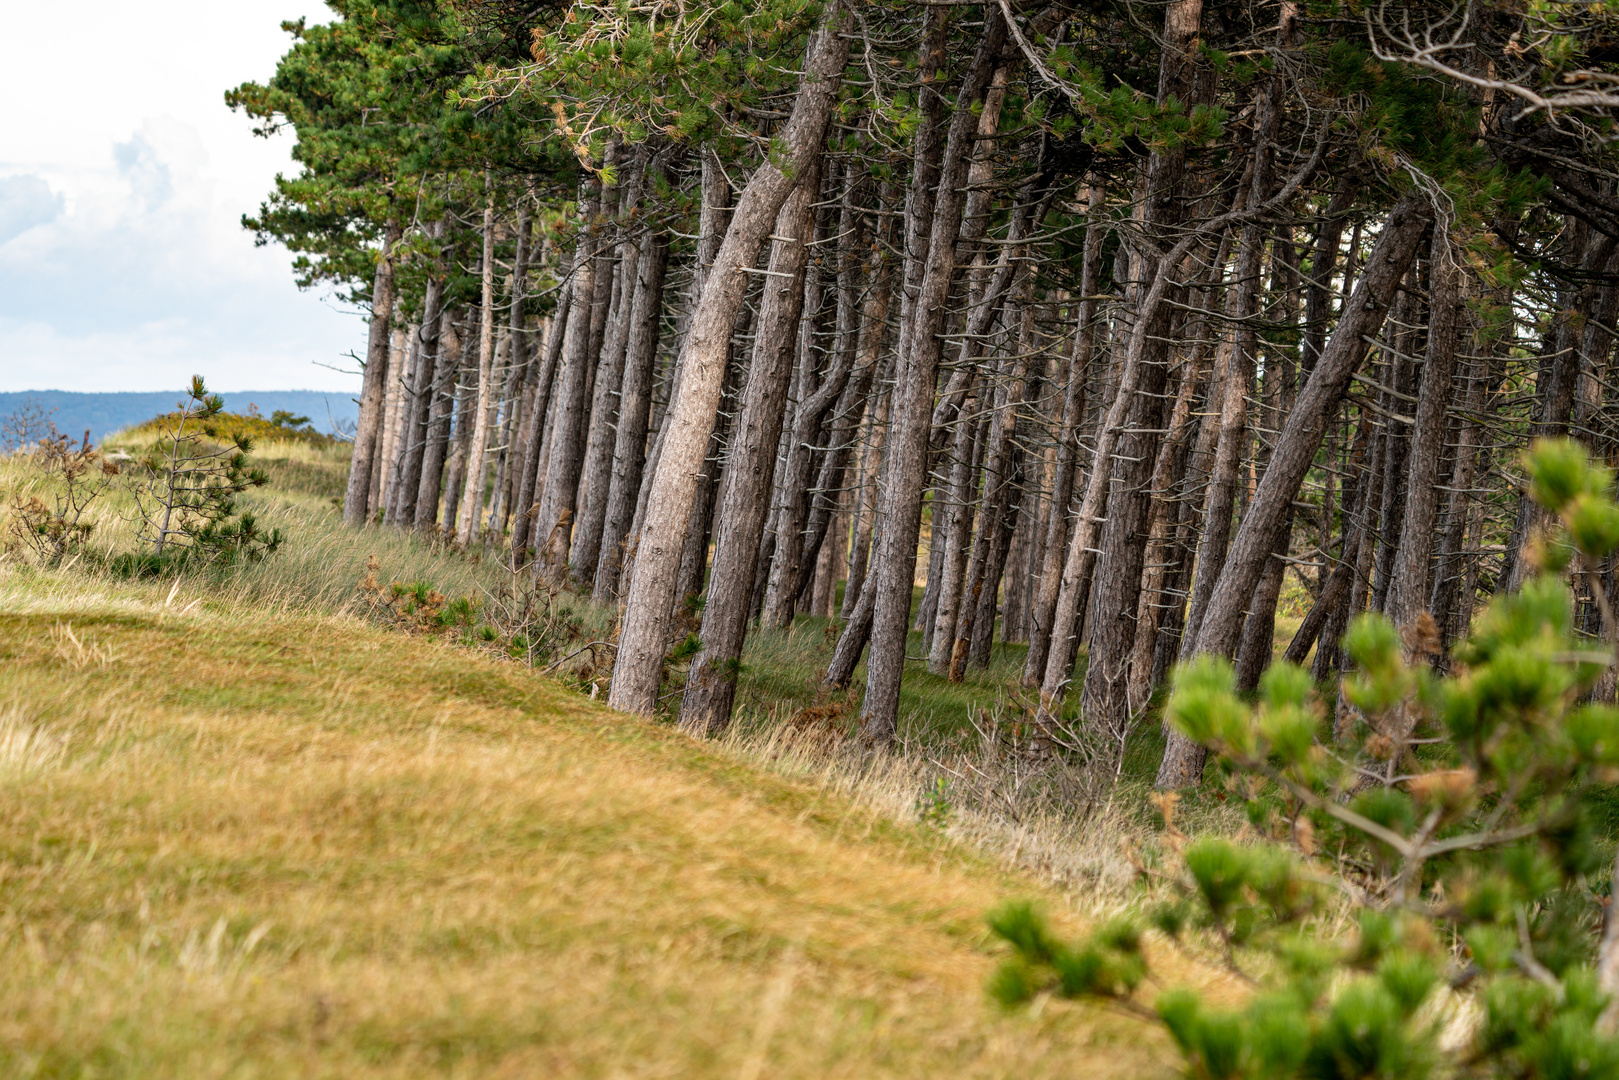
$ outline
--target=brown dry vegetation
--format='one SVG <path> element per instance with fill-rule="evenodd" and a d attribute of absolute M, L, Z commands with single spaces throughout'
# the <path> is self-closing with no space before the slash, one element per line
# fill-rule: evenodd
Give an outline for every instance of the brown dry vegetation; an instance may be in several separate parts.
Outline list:
<path fill-rule="evenodd" d="M 12 568 L 0 586 L 0 1060 L 8 1076 L 387 1076 L 424 1075 L 735 1076 L 1139 1076 L 1169 1073 L 1173 1055 L 1157 1032 L 1117 1013 L 1057 1004 L 1017 1017 L 998 1013 L 982 992 L 996 955 L 983 930 L 983 914 L 1009 896 L 1036 896 L 1061 913 L 1065 896 L 923 826 L 906 824 L 840 789 L 755 768 L 736 748 L 696 743 L 662 726 L 613 714 L 524 669 L 331 616 L 254 608 L 182 587 L 110 584 Z"/>

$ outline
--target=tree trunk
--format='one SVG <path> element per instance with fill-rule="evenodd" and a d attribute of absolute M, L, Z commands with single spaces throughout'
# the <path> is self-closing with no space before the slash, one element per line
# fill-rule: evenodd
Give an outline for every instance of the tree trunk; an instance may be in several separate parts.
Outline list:
<path fill-rule="evenodd" d="M 461 363 L 462 339 L 456 328 L 453 311 L 445 310 L 438 321 L 440 328 L 433 384 L 429 396 L 429 413 L 415 505 L 414 525 L 419 531 L 430 532 L 436 529 L 444 476 L 444 467 L 455 403 L 455 390 Z M 453 261 L 453 250 L 447 254 L 447 261 Z"/>
<path fill-rule="evenodd" d="M 560 292 L 555 311 L 548 321 L 530 408 L 525 420 L 524 461 L 514 506 L 514 520 L 511 544 L 513 570 L 524 565 L 535 545 L 536 496 L 543 496 L 543 480 L 548 464 L 546 449 L 548 445 L 546 422 L 550 415 L 566 327 L 570 317 L 572 289 L 565 285 Z M 569 266 L 563 268 L 564 280 L 569 276 Z"/>
<path fill-rule="evenodd" d="M 387 371 L 384 384 L 381 420 L 377 440 L 377 452 L 373 467 L 366 512 L 367 521 L 378 520 L 378 516 L 385 508 L 396 448 L 397 428 L 401 385 L 406 376 L 407 365 L 414 358 L 408 347 L 415 327 L 402 324 L 397 312 L 390 335 Z"/>
<path fill-rule="evenodd" d="M 664 285 L 669 253 L 669 236 L 665 233 L 649 233 L 643 240 L 637 263 L 637 282 L 631 315 L 609 493 L 605 510 L 600 553 L 594 577 L 593 598 L 597 603 L 609 603 L 617 599 L 625 546 L 643 476 L 652 399 L 653 379 L 662 315 Z"/>
<path fill-rule="evenodd" d="M 414 525 L 428 434 L 440 348 L 446 278 L 444 268 L 450 257 L 449 251 L 440 251 L 425 286 L 417 364 L 413 373 L 402 434 L 401 464 L 394 499 L 388 511 L 387 522 L 397 525 Z M 445 229 L 443 220 L 428 224 L 428 238 L 435 243 L 442 240 Z"/>
<path fill-rule="evenodd" d="M 976 509 L 974 495 L 985 443 L 986 423 L 978 417 L 979 403 L 975 396 L 964 400 L 957 422 L 947 486 L 936 490 L 934 502 L 934 528 L 940 532 L 943 544 L 927 663 L 929 672 L 940 675 L 949 675 L 959 618 L 961 614 L 967 562 L 972 549 L 972 532 Z"/>
<path fill-rule="evenodd" d="M 804 77 L 790 117 L 777 138 L 786 173 L 772 160 L 762 163 L 747 184 L 699 300 L 683 350 L 682 368 L 670 405 L 660 459 L 652 479 L 645 520 L 636 543 L 636 567 L 631 580 L 608 703 L 617 708 L 649 715 L 655 708 L 677 584 L 678 562 L 696 492 L 697 470 L 712 431 L 728 357 L 731 332 L 747 288 L 745 269 L 754 265 L 759 250 L 794 183 L 792 177 L 809 166 L 811 157 L 820 152 L 849 49 L 843 34 L 850 20 L 841 3 L 830 5 L 809 45 Z"/>
<path fill-rule="evenodd" d="M 1320 446 L 1328 419 L 1365 354 L 1364 337 L 1375 336 L 1429 224 L 1431 209 L 1424 196 L 1411 195 L 1401 200 L 1390 212 L 1379 240 L 1340 320 L 1279 435 L 1271 461 L 1229 549 L 1224 568 L 1212 594 L 1193 654 L 1206 652 L 1229 657 L 1234 650 L 1242 618 L 1286 514 Z M 1159 787 L 1185 787 L 1199 782 L 1204 749 L 1172 731 L 1156 781 Z"/>
<path fill-rule="evenodd" d="M 562 342 L 561 368 L 554 389 L 555 398 L 549 423 L 546 469 L 532 536 L 538 553 L 537 568 L 553 576 L 561 574 L 567 564 L 583 459 L 585 430 L 590 410 L 589 396 L 591 375 L 598 356 L 591 349 L 600 259 L 594 256 L 597 241 L 592 224 L 580 233 L 570 288 L 572 299 Z M 583 215 L 588 223 L 593 219 L 600 199 L 599 182 L 591 181 L 595 196 L 585 201 Z"/>
<path fill-rule="evenodd" d="M 1461 583 L 1466 576 L 1467 557 L 1464 550 L 1474 497 L 1473 491 L 1483 440 L 1482 426 L 1475 418 L 1484 413 L 1491 376 L 1490 352 L 1499 346 L 1481 325 L 1471 339 L 1475 357 L 1470 366 L 1451 479 L 1447 519 L 1429 606 L 1439 625 L 1442 647 L 1448 652 L 1451 644 L 1465 629 L 1455 618 Z"/>
<path fill-rule="evenodd" d="M 991 419 L 984 457 L 983 484 L 977 534 L 968 568 L 960 617 L 957 621 L 948 674 L 951 681 L 960 682 L 976 643 L 978 656 L 984 656 L 984 610 L 986 598 L 992 636 L 996 594 L 1004 564 L 1004 532 L 1014 501 L 1018 451 L 1015 428 L 1025 407 L 1032 351 L 1026 326 L 1033 285 L 1032 275 L 1026 271 L 1017 274 L 1017 281 L 1005 309 L 1009 344 L 1016 355 L 1007 362 L 1008 383 L 1000 393 L 999 407 Z"/>
<path fill-rule="evenodd" d="M 1082 256 L 1080 289 L 1073 347 L 1068 363 L 1062 416 L 1059 431 L 1050 511 L 1043 544 L 1043 556 L 1031 618 L 1031 627 L 1022 684 L 1029 689 L 1040 686 L 1052 638 L 1051 630 L 1059 596 L 1079 450 L 1078 441 L 1086 410 L 1086 388 L 1095 342 L 1097 303 L 1094 296 L 1100 271 L 1102 231 L 1100 222 L 1103 188 L 1093 182 L 1089 192 L 1089 214 Z"/>
<path fill-rule="evenodd" d="M 391 320 L 395 297 L 394 252 L 402 233 L 398 219 L 390 217 L 387 222 L 373 280 L 371 318 L 368 333 L 367 355 L 358 419 L 344 506 L 344 524 L 354 526 L 366 524 L 373 471 L 377 467 L 383 404 L 387 378 Z"/>
<path fill-rule="evenodd" d="M 1537 415 L 1530 428 L 1530 439 L 1568 434 L 1581 359 L 1575 347 L 1575 329 L 1569 317 L 1574 312 L 1589 312 L 1596 297 L 1593 279 L 1604 267 L 1612 274 L 1609 258 L 1619 258 L 1614 237 L 1591 238 L 1589 227 L 1579 218 L 1572 218 L 1564 232 L 1564 265 L 1579 265 L 1588 284 L 1578 290 L 1569 285 L 1559 290 L 1557 309 L 1543 342 L 1536 387 L 1538 402 Z M 1534 570 L 1521 556 L 1523 547 L 1545 520 L 1545 512 L 1525 493 L 1520 494 L 1514 528 L 1507 545 L 1507 565 L 1497 587 L 1515 593 Z"/>
<path fill-rule="evenodd" d="M 518 502 L 532 447 L 528 435 L 531 415 L 536 404 L 538 366 L 531 352 L 525 308 L 527 277 L 533 256 L 532 243 L 533 220 L 526 198 L 519 201 L 516 247 L 511 278 L 509 321 L 507 332 L 509 360 L 516 377 L 511 384 L 510 418 L 507 425 L 505 461 L 506 475 L 502 520 L 496 525 L 503 534 Z M 512 565 L 517 566 L 517 549 L 514 542 Z"/>
<path fill-rule="evenodd" d="M 859 310 L 855 284 L 856 266 L 849 238 L 857 231 L 855 197 L 859 173 L 850 168 L 845 180 L 837 234 L 845 238 L 838 250 L 836 330 L 831 363 L 819 385 L 812 391 L 801 385 L 777 488 L 776 541 L 770 562 L 760 618 L 762 628 L 783 629 L 791 623 L 797 597 L 807 583 L 816 553 L 810 546 L 807 527 L 818 499 L 810 483 L 817 456 L 827 456 L 816 449 L 832 409 L 841 399 L 856 363 Z M 806 332 L 803 372 L 812 372 L 815 366 Z M 816 313 L 807 306 L 814 301 L 806 284 L 805 328 L 807 332 Z M 819 528 L 825 529 L 826 515 L 824 509 L 818 517 Z"/>
<path fill-rule="evenodd" d="M 485 177 L 486 199 L 483 221 L 483 245 L 477 386 L 473 428 L 467 456 L 466 482 L 459 509 L 458 543 L 464 548 L 471 546 L 474 536 L 480 533 L 484 490 L 484 465 L 489 436 L 489 423 L 494 391 L 495 304 L 494 287 L 495 278 L 494 197 L 491 177 L 486 169 Z"/>
<path fill-rule="evenodd" d="M 776 218 L 768 276 L 749 371 L 722 481 L 712 577 L 703 614 L 700 653 L 693 659 L 682 703 L 680 723 L 692 735 L 714 735 L 728 727 L 735 698 L 737 671 L 746 635 L 755 567 L 770 505 L 771 487 L 794 356 L 794 336 L 804 304 L 803 278 L 815 225 L 814 204 L 820 187 L 820 155 L 814 155 Z"/>
<path fill-rule="evenodd" d="M 860 719 L 861 736 L 872 745 L 888 745 L 895 734 L 915 565 L 937 365 L 941 348 L 939 337 L 955 267 L 955 240 L 962 223 L 965 182 L 977 124 L 971 105 L 988 90 L 1006 35 L 1006 26 L 997 10 L 987 12 L 975 59 L 960 88 L 942 160 L 941 176 L 936 192 L 926 265 L 904 337 L 909 352 L 896 380 L 894 416 L 888 438 L 888 488 L 882 505 L 885 523 L 874 569 L 876 576 L 866 687 Z"/>
<path fill-rule="evenodd" d="M 1276 610 L 1287 567 L 1295 514 L 1290 510 L 1277 532 L 1275 545 L 1251 600 L 1243 628 L 1237 663 L 1238 688 L 1252 691 L 1274 656 Z M 1256 465 L 1259 471 L 1267 470 L 1275 432 L 1279 431 L 1292 406 L 1299 366 L 1298 357 L 1285 345 L 1268 346 L 1264 391 Z M 1272 291 L 1278 298 L 1271 310 L 1282 309 L 1274 321 L 1292 328 L 1297 322 L 1299 311 L 1299 264 L 1291 225 L 1278 226 L 1273 241 Z"/>
<path fill-rule="evenodd" d="M 1447 236 L 1437 235 L 1434 240 L 1430 265 L 1430 316 L 1427 347 L 1408 458 L 1410 470 L 1407 478 L 1406 499 L 1387 614 L 1397 627 L 1403 628 L 1427 608 L 1429 573 L 1437 516 L 1439 467 L 1449 426 L 1447 412 L 1452 397 L 1461 303 L 1461 269 Z"/>
<path fill-rule="evenodd" d="M 1109 509 L 1109 491 L 1127 418 L 1139 407 L 1152 409 L 1157 399 L 1138 402 L 1138 390 L 1162 385 L 1166 313 L 1162 301 L 1182 258 L 1196 240 L 1189 236 L 1167 255 L 1141 255 L 1140 298 L 1119 370 L 1118 386 L 1098 429 L 1092 467 L 1066 552 L 1036 717 L 1038 725 L 1051 726 L 1071 676 L 1077 651 L 1081 606 L 1090 590 L 1098 533 L 1105 513 L 1118 518 L 1120 528 L 1135 525 L 1129 512 L 1115 515 Z M 1203 0 L 1175 0 L 1166 6 L 1157 100 L 1162 105 L 1173 99 L 1183 102 L 1192 101 L 1198 38 L 1202 18 Z M 1156 242 L 1158 232 L 1173 228 L 1181 217 L 1176 197 L 1186 162 L 1183 146 L 1152 153 L 1147 164 L 1146 187 L 1140 222 Z M 1146 467 L 1151 468 L 1156 442 L 1145 451 Z M 1114 542 L 1122 544 L 1130 533 L 1116 533 Z M 1158 428 L 1158 420 L 1134 427 Z M 1147 477 L 1136 477 L 1133 487 L 1138 489 Z"/>
<path fill-rule="evenodd" d="M 622 422 L 622 396 L 633 317 L 632 308 L 638 287 L 640 243 L 626 235 L 617 245 L 619 296 L 604 339 L 593 394 L 593 402 L 579 490 L 580 511 L 571 558 L 574 577 L 581 582 L 592 582 L 600 561 L 617 439 L 617 428 Z M 643 160 L 627 186 L 620 214 L 621 219 L 635 220 L 642 195 L 645 171 L 651 166 Z"/>
<path fill-rule="evenodd" d="M 478 391 L 469 376 L 475 372 L 476 360 L 468 356 L 465 340 L 462 336 L 461 357 L 454 382 L 455 389 L 453 434 L 449 459 L 446 464 L 443 499 L 443 518 L 440 532 L 447 540 L 457 537 L 457 527 L 463 490 L 467 487 L 467 472 L 473 428 L 476 422 L 470 414 L 476 410 Z"/>

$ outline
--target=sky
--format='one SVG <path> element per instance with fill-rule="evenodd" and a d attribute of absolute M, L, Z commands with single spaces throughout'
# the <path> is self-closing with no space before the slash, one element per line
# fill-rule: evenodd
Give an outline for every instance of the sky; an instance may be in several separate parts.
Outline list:
<path fill-rule="evenodd" d="M 251 120 L 224 107 L 225 89 L 268 78 L 292 41 L 279 27 L 283 20 L 329 21 L 332 13 L 318 0 L 80 0 L 68 18 L 55 4 L 5 3 L 5 32 L 0 43 L 0 233 L 0 392 L 39 389 L 118 391 L 170 390 L 201 373 L 216 390 L 277 389 L 358 390 L 355 363 L 345 354 L 364 350 L 365 326 L 360 315 L 323 292 L 297 290 L 285 248 L 257 248 L 239 218 L 259 207 L 278 172 L 292 172 L 290 132 L 268 140 L 251 135 Z"/>

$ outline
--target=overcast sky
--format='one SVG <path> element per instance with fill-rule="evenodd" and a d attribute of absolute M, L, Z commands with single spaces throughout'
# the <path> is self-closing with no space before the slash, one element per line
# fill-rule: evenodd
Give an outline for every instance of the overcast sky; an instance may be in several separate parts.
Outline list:
<path fill-rule="evenodd" d="M 291 40 L 279 27 L 283 19 L 326 21 L 332 16 L 320 0 L 84 0 L 67 12 L 50 4 L 5 4 L 5 40 L 0 45 L 0 257 L 0 390 L 169 390 L 199 372 L 218 390 L 307 388 L 345 391 L 357 388 L 359 379 L 318 365 L 354 368 L 345 353 L 364 350 L 364 323 L 328 296 L 295 288 L 288 253 L 279 247 L 255 248 L 239 217 L 258 208 L 278 171 L 291 171 L 291 137 L 253 138 L 248 119 L 225 108 L 222 93 L 243 81 L 268 79 Z"/>

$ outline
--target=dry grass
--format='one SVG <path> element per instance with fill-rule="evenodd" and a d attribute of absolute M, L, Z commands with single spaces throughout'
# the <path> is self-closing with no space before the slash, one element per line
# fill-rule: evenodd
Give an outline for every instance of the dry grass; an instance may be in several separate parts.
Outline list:
<path fill-rule="evenodd" d="M 1053 1003 L 1017 1017 L 993 1011 L 982 991 L 996 952 L 983 935 L 983 913 L 1011 895 L 1041 898 L 1061 915 L 1066 893 L 913 821 L 917 762 L 897 761 L 861 777 L 811 753 L 776 753 L 774 773 L 753 767 L 738 748 L 693 742 L 667 728 L 615 715 L 525 670 L 340 618 L 256 605 L 183 583 L 125 584 L 0 568 L 0 1073 L 39 1076 L 1130 1076 L 1167 1075 L 1173 1057 L 1159 1032 L 1113 1012 Z M 969 841 L 982 826 L 960 819 L 946 827 Z"/>

